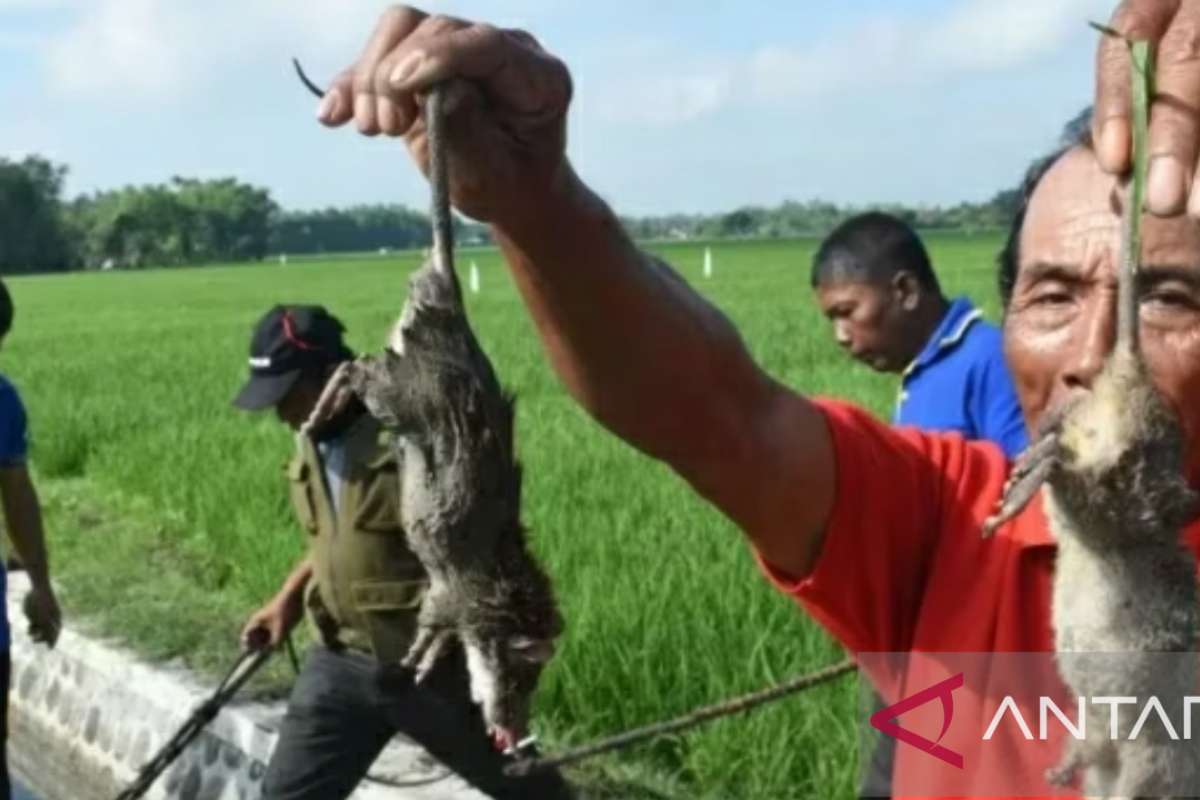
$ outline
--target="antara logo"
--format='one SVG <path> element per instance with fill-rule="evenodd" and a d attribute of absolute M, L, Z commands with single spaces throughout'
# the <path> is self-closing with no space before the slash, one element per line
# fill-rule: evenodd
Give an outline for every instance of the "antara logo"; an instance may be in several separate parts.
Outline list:
<path fill-rule="evenodd" d="M 950 692 L 964 685 L 964 673 L 961 672 L 945 680 L 873 714 L 869 720 L 872 727 L 905 743 L 929 754 L 961 770 L 964 763 L 963 756 L 938 744 L 950 726 L 953 715 L 953 700 Z M 934 699 L 941 698 L 944 719 L 942 729 L 937 740 L 932 741 L 911 731 L 903 729 L 889 721 Z"/>
<path fill-rule="evenodd" d="M 1039 739 L 1047 740 L 1047 711 L 1052 711 L 1076 739 L 1085 739 L 1085 729 L 1087 717 L 1085 713 L 1085 698 L 1078 698 L 1078 726 L 1072 724 L 1050 697 L 1039 697 L 1040 705 L 1040 722 Z M 1160 700 L 1152 695 L 1143 708 L 1135 725 L 1128 735 L 1129 740 L 1135 739 L 1152 711 L 1156 711 L 1171 739 L 1180 739 Z M 1006 710 L 1010 710 L 1026 739 L 1034 738 L 1012 697 L 1006 696 L 993 718 L 983 738 L 990 740 Z M 1092 705 L 1110 705 L 1110 740 L 1119 741 L 1117 705 L 1137 705 L 1140 701 L 1135 697 L 1090 697 Z M 1183 739 L 1191 740 L 1191 705 L 1200 704 L 1200 697 L 1184 697 L 1184 712 Z"/>

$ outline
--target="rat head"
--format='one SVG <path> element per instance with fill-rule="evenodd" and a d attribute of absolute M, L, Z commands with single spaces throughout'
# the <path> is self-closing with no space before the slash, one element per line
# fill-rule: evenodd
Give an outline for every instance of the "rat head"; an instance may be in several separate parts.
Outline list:
<path fill-rule="evenodd" d="M 532 699 L 543 671 L 556 652 L 555 642 L 562 625 L 556 621 L 555 626 L 536 638 L 525 634 L 512 634 L 501 636 L 463 636 L 472 698 L 480 708 L 486 725 L 496 747 L 502 751 L 517 749 L 530 734 L 529 727 Z"/>

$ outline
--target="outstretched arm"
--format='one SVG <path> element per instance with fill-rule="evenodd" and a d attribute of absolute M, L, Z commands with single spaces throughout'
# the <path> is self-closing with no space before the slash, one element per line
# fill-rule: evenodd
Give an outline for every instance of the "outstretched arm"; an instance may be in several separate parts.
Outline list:
<path fill-rule="evenodd" d="M 830 440 L 820 413 L 808 400 L 769 377 L 752 359 L 732 322 L 662 261 L 634 246 L 611 210 L 570 172 L 560 191 L 539 204 L 537 212 L 511 224 L 492 228 L 532 316 L 550 361 L 576 400 L 607 429 L 647 454 L 666 463 L 739 526 L 768 560 L 794 575 L 809 572 L 833 498 L 834 466 Z"/>

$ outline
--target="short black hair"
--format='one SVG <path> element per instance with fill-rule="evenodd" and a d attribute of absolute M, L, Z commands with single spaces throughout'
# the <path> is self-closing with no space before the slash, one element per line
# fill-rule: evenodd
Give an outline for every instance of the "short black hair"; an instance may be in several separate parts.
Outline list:
<path fill-rule="evenodd" d="M 814 289 L 823 283 L 842 280 L 863 281 L 876 281 L 889 278 L 903 270 L 914 275 L 922 286 L 937 293 L 941 290 L 927 250 L 913 228 L 901 218 L 881 211 L 871 211 L 852 216 L 835 227 L 821 243 L 812 260 L 811 284 Z"/>
<path fill-rule="evenodd" d="M 1093 149 L 1092 128 L 1093 107 L 1088 105 L 1063 127 L 1057 147 L 1050 153 L 1034 161 L 1027 170 L 1016 192 L 1016 206 L 1009 228 L 1007 239 L 998 257 L 998 286 L 1002 307 L 1007 310 L 1015 283 L 1020 259 L 1020 236 L 1031 196 L 1044 177 L 1063 155 L 1078 147 Z"/>
<path fill-rule="evenodd" d="M 15 308 L 9 290 L 1 278 L 0 281 L 0 337 L 6 336 L 10 331 L 12 327 L 15 314 Z"/>

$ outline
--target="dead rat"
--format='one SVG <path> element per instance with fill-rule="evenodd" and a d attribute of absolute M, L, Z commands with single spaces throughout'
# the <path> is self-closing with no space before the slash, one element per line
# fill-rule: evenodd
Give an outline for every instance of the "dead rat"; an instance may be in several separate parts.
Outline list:
<path fill-rule="evenodd" d="M 1139 340 L 1139 275 L 1143 166 L 1139 165 L 1125 200 L 1118 283 L 1116 342 L 1102 371 L 1087 394 L 1054 410 L 1029 448 L 1016 461 L 996 512 L 984 525 L 985 536 L 1016 515 L 1038 491 L 1042 491 L 1049 527 L 1058 546 L 1053 587 L 1052 616 L 1058 671 L 1077 698 L 1085 700 L 1084 737 L 1069 740 L 1062 762 L 1045 776 L 1052 785 L 1064 788 L 1082 771 L 1085 797 L 1132 797 L 1195 796 L 1200 794 L 1200 750 L 1183 738 L 1184 699 L 1200 690 L 1200 589 L 1196 560 L 1181 540 L 1184 527 L 1194 519 L 1200 498 L 1183 477 L 1185 443 L 1181 422 L 1154 385 L 1145 366 Z M 1152 697 L 1157 697 L 1179 740 L 1173 739 L 1153 710 L 1132 740 L 1129 735 Z M 1096 697 L 1134 697 L 1138 702 L 1119 706 L 1091 702 Z M 1119 723 L 1114 738 L 1111 717 L 1115 708 Z"/>
<path fill-rule="evenodd" d="M 433 197 L 433 247 L 424 264 L 410 277 L 406 301 L 381 353 L 342 364 L 325 387 L 312 418 L 323 418 L 353 394 L 392 435 L 401 468 L 401 520 L 409 545 L 429 575 L 430 585 L 419 612 L 417 634 L 402 666 L 415 670 L 415 682 L 421 682 L 456 636 L 464 649 L 472 694 L 499 749 L 520 751 L 528 744 L 531 697 L 565 627 L 550 580 L 528 548 L 522 517 L 522 468 L 514 453 L 514 397 L 503 389 L 468 320 L 461 285 L 454 270 L 440 88 L 433 89 L 426 104 Z"/>

